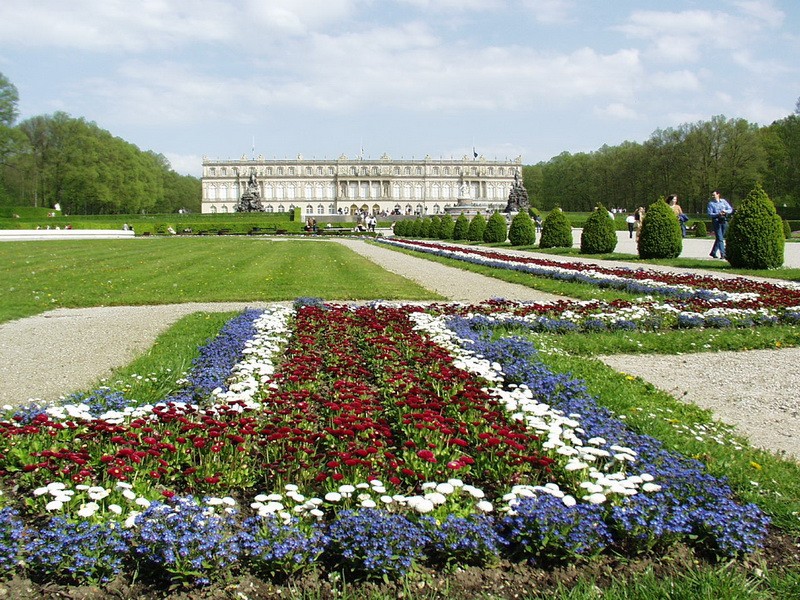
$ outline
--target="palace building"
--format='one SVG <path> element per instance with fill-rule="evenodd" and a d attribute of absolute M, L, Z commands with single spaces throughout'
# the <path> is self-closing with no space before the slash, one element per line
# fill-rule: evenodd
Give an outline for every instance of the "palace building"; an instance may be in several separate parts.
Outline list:
<path fill-rule="evenodd" d="M 202 213 L 230 213 L 236 211 L 243 194 L 257 197 L 265 212 L 288 212 L 300 207 L 304 216 L 372 214 L 379 215 L 429 215 L 445 213 L 445 208 L 470 200 L 496 210 L 504 210 L 516 176 L 521 179 L 522 159 L 491 161 L 482 157 L 454 159 L 444 159 L 394 160 L 385 154 L 378 159 L 350 158 L 343 155 L 336 160 L 305 159 L 301 156 L 288 160 L 258 158 L 233 160 L 212 160 L 204 157 L 202 181 Z"/>

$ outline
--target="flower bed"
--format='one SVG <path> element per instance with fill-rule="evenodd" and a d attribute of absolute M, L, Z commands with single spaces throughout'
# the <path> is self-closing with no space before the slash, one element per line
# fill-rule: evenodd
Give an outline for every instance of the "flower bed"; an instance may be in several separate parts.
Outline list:
<path fill-rule="evenodd" d="M 305 301 L 293 309 L 283 307 L 242 314 L 204 348 L 183 389 L 156 406 L 139 406 L 115 393 L 99 391 L 86 403 L 11 411 L 0 427 L 0 481 L 6 493 L 0 516 L 0 568 L 11 571 L 22 561 L 29 573 L 45 579 L 78 582 L 105 582 L 128 564 L 172 584 L 203 585 L 235 569 L 245 569 L 264 577 L 285 576 L 314 565 L 367 577 L 404 574 L 413 564 L 490 564 L 502 557 L 545 565 L 584 559 L 605 551 L 638 554 L 682 540 L 727 557 L 749 552 L 758 546 L 768 521 L 756 507 L 737 505 L 727 484 L 706 474 L 699 463 L 665 451 L 656 440 L 633 434 L 622 422 L 598 407 L 579 382 L 549 372 L 528 341 L 492 335 L 492 320 L 473 316 L 454 306 L 417 307 L 398 305 L 351 307 Z M 487 312 L 509 312 L 493 302 Z"/>
<path fill-rule="evenodd" d="M 544 277 L 618 289 L 645 296 L 635 302 L 617 301 L 558 302 L 516 305 L 509 312 L 509 303 L 500 303 L 492 312 L 505 314 L 497 318 L 521 317 L 526 326 L 543 331 L 618 329 L 651 329 L 705 327 L 746 327 L 779 323 L 800 323 L 800 288 L 797 284 L 757 282 L 746 278 L 730 278 L 659 272 L 643 269 L 609 268 L 587 263 L 560 262 L 516 255 L 490 250 L 400 239 L 381 239 L 381 243 L 477 264 L 528 273 L 536 277 Z M 663 301 L 654 301 L 652 296 L 662 297 Z"/>

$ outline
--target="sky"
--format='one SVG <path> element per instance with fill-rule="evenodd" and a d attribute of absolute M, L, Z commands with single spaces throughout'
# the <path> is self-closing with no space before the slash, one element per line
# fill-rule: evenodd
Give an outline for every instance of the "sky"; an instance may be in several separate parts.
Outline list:
<path fill-rule="evenodd" d="M 0 4 L 0 70 L 19 90 L 19 120 L 60 111 L 89 121 L 144 150 L 164 154 L 176 172 L 200 177 L 203 158 L 357 158 L 460 158 L 475 151 L 488 160 L 522 159 L 523 164 L 535 164 L 565 152 L 590 152 L 627 141 L 644 143 L 655 131 L 723 116 L 766 125 L 793 113 L 800 94 L 800 1 L 792 0 L 177 0 L 3 0 Z"/>

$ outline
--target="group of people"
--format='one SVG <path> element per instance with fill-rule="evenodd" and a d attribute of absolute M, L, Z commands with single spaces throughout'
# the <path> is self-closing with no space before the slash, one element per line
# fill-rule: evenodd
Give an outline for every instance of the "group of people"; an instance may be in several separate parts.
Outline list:
<path fill-rule="evenodd" d="M 715 240 L 709 256 L 716 258 L 726 259 L 725 246 L 725 239 L 728 228 L 728 220 L 734 211 L 730 203 L 720 195 L 719 191 L 715 190 L 707 206 L 707 213 L 712 222 Z M 641 206 L 626 218 L 630 240 L 635 236 L 638 241 L 641 230 L 641 226 L 645 216 L 645 208 Z M 683 238 L 687 236 L 687 223 L 689 219 L 680 206 L 677 195 L 672 194 L 667 197 L 667 202 L 674 213 L 680 224 Z"/>

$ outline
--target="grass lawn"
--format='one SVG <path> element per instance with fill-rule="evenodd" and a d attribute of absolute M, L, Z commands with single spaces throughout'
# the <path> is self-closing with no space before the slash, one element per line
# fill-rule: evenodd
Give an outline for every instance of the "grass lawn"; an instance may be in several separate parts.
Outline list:
<path fill-rule="evenodd" d="M 437 300 L 441 297 L 399 276 L 389 273 L 335 242 L 286 241 L 221 236 L 198 238 L 151 238 L 147 239 L 20 242 L 0 243 L 0 322 L 37 314 L 53 308 L 180 303 L 200 301 L 276 301 L 311 296 L 334 300 L 380 299 Z"/>

